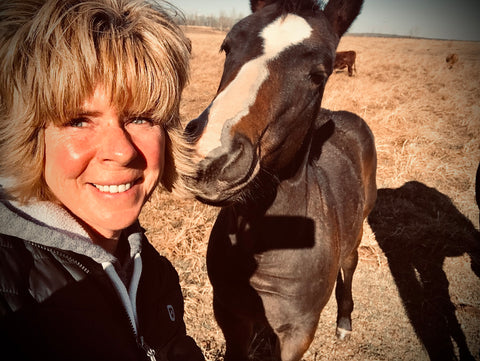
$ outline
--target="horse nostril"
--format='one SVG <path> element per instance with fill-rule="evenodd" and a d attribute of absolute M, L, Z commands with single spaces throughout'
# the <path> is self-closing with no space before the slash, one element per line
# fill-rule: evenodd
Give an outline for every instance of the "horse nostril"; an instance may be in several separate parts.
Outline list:
<path fill-rule="evenodd" d="M 185 137 L 186 137 L 189 142 L 194 142 L 198 137 L 201 133 L 200 126 L 198 118 L 189 122 L 186 126 L 184 132 Z"/>
<path fill-rule="evenodd" d="M 184 136 L 186 137 L 188 141 L 192 143 L 196 142 L 201 135 L 208 121 L 210 107 L 209 105 L 197 118 L 190 121 L 185 128 L 184 132 Z"/>
<path fill-rule="evenodd" d="M 226 158 L 218 175 L 218 179 L 225 182 L 238 183 L 245 181 L 251 174 L 256 163 L 256 159 L 255 148 L 247 138 L 242 136 L 237 136 L 231 147 L 231 151 L 228 153 Z"/>

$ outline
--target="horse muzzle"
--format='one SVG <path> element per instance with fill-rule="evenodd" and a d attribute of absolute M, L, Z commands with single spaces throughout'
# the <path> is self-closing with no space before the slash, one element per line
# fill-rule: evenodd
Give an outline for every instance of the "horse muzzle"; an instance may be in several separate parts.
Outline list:
<path fill-rule="evenodd" d="M 252 144 L 248 138 L 237 133 L 226 148 L 224 145 L 213 150 L 205 157 L 194 161 L 194 175 L 186 178 L 185 181 L 188 189 L 196 198 L 205 203 L 218 206 L 222 206 L 230 203 L 236 200 L 251 181 L 258 173 L 260 167 L 259 164 L 256 146 Z"/>

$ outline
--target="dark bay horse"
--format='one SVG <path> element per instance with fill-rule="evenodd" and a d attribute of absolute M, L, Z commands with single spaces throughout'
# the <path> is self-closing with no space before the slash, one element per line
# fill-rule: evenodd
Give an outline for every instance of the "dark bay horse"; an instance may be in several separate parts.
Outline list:
<path fill-rule="evenodd" d="M 357 249 L 361 239 L 364 219 L 373 207 L 376 197 L 376 154 L 373 136 L 368 126 L 360 117 L 348 112 L 322 110 L 321 101 L 326 81 L 332 72 L 336 49 L 340 38 L 360 12 L 362 1 L 331 0 L 322 11 L 315 0 L 251 0 L 252 14 L 238 22 L 227 35 L 221 47 L 226 55 L 223 74 L 216 97 L 202 114 L 187 125 L 185 133 L 193 148 L 191 160 L 195 172 L 185 179 L 190 191 L 201 201 L 222 207 L 210 236 L 207 258 L 208 273 L 214 290 L 214 313 L 226 339 L 225 360 L 247 360 L 249 346 L 258 327 L 266 327 L 276 335 L 276 351 L 281 360 L 299 360 L 312 342 L 321 311 L 329 299 L 335 284 L 338 307 L 337 336 L 345 339 L 350 332 L 353 303 L 351 291 L 353 274 L 358 260 Z"/>

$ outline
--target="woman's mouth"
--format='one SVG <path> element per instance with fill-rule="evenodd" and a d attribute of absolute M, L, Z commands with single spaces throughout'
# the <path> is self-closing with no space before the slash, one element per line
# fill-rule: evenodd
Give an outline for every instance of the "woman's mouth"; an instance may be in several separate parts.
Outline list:
<path fill-rule="evenodd" d="M 112 185 L 103 185 L 93 184 L 100 192 L 113 194 L 114 193 L 122 193 L 130 189 L 133 183 L 124 183 L 126 184 Z"/>

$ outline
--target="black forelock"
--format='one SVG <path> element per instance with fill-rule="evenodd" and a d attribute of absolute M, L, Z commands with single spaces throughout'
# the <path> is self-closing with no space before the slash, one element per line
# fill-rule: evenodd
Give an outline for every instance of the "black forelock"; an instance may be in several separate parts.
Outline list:
<path fill-rule="evenodd" d="M 316 0 L 281 0 L 279 1 L 281 6 L 282 12 L 287 13 L 295 13 L 303 11 L 318 10 L 320 10 L 320 6 Z"/>
<path fill-rule="evenodd" d="M 285 14 L 290 13 L 296 13 L 304 11 L 309 11 L 313 10 L 314 11 L 321 10 L 320 5 L 317 0 L 263 0 L 262 3 L 266 6 L 272 4 L 276 4 L 281 12 Z M 252 4 L 252 11 L 254 10 L 254 6 Z"/>

